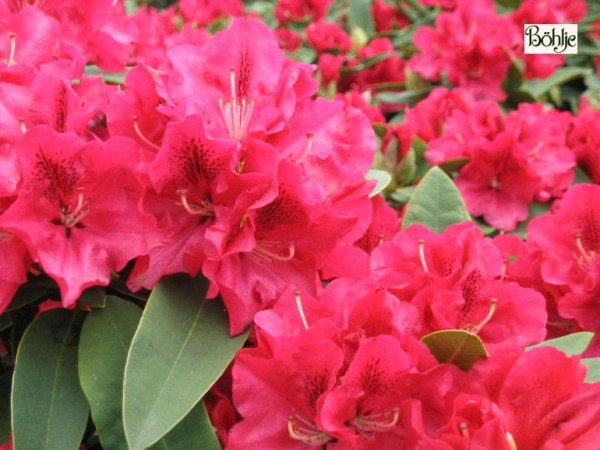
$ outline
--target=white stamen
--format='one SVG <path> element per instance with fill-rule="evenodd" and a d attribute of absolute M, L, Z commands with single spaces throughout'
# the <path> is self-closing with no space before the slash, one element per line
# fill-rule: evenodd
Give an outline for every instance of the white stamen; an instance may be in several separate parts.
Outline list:
<path fill-rule="evenodd" d="M 423 268 L 425 272 L 429 272 L 429 270 L 425 256 L 424 241 L 423 239 L 419 239 L 418 244 L 419 258 Z"/>
<path fill-rule="evenodd" d="M 301 299 L 301 295 L 300 291 L 295 291 L 294 294 L 296 302 L 300 317 L 305 328 L 308 331 L 309 327 L 303 308 Z"/>
<path fill-rule="evenodd" d="M 153 149 L 157 151 L 160 151 L 160 147 L 153 142 L 148 139 L 142 132 L 139 126 L 139 120 L 137 116 L 133 116 L 132 118 L 133 122 L 133 127 L 136 134 L 140 139 L 142 141 Z"/>

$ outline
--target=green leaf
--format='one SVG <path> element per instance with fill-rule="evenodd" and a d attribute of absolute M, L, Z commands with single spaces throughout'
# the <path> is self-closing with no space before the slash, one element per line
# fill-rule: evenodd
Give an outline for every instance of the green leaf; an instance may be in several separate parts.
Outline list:
<path fill-rule="evenodd" d="M 152 292 L 131 345 L 125 369 L 124 392 L 124 425 L 128 443 L 133 450 L 142 449 L 153 444 L 175 426 L 203 396 L 224 371 L 246 339 L 247 333 L 230 339 L 227 315 L 221 301 L 204 299 L 209 282 L 194 280 L 187 276 L 175 276 L 163 280 Z"/>
<path fill-rule="evenodd" d="M 398 188 L 390 194 L 390 198 L 395 202 L 403 204 L 409 202 L 417 187 L 411 186 L 406 186 Z"/>
<path fill-rule="evenodd" d="M 593 358 L 584 358 L 580 361 L 585 364 L 588 368 L 588 372 L 585 381 L 588 383 L 594 383 L 600 381 L 600 357 Z"/>
<path fill-rule="evenodd" d="M 487 352 L 480 338 L 476 334 L 461 330 L 444 330 L 434 332 L 422 337 L 420 340 L 425 344 L 440 363 L 453 363 L 467 372 L 480 358 L 487 358 Z"/>
<path fill-rule="evenodd" d="M 377 183 L 373 190 L 369 195 L 370 199 L 380 193 L 388 186 L 392 179 L 389 173 L 385 171 L 381 170 L 374 169 L 370 169 L 366 175 L 365 178 L 369 180 L 376 180 Z"/>
<path fill-rule="evenodd" d="M 353 66 L 347 67 L 343 67 L 340 69 L 342 73 L 350 73 L 359 72 L 365 69 L 372 67 L 381 62 L 391 57 L 394 53 L 388 52 L 384 53 L 377 54 L 363 60 L 359 63 Z"/>
<path fill-rule="evenodd" d="M 87 317 L 82 328 L 79 346 L 79 377 L 82 388 L 89 401 L 93 420 L 99 435 L 103 447 L 107 449 L 127 449 L 122 417 L 123 381 L 128 351 L 142 314 L 141 310 L 137 305 L 114 296 L 107 296 L 105 308 L 93 310 Z"/>
<path fill-rule="evenodd" d="M 204 404 L 201 400 L 181 422 L 163 438 L 148 450 L 160 450 L 164 449 L 171 450 L 187 450 L 191 449 L 214 450 L 221 450 L 221 448 L 205 408 Z"/>
<path fill-rule="evenodd" d="M 0 331 L 2 331 L 12 326 L 13 323 L 12 319 L 9 314 L 4 314 L 0 315 Z"/>
<path fill-rule="evenodd" d="M 520 90 L 538 100 L 544 95 L 548 93 L 553 87 L 559 86 L 575 79 L 583 77 L 591 73 L 591 69 L 582 67 L 563 67 L 557 69 L 551 77 L 544 79 L 533 79 L 528 81 L 523 84 Z"/>
<path fill-rule="evenodd" d="M 77 374 L 77 352 L 79 321 L 79 315 L 63 309 L 49 311 L 37 317 L 26 330 L 18 350 L 12 388 L 12 425 L 15 450 L 52 450 L 78 449 L 87 423 L 89 407 L 80 386 Z"/>
<path fill-rule="evenodd" d="M 428 172 L 417 187 L 408 204 L 404 217 L 402 228 L 404 229 L 414 224 L 422 224 L 434 232 L 441 233 L 450 225 L 471 219 L 461 195 L 451 179 L 438 167 L 433 167 Z"/>
<path fill-rule="evenodd" d="M 350 29 L 361 28 L 369 38 L 373 35 L 375 30 L 374 23 L 371 11 L 372 5 L 372 0 L 350 0 L 349 21 Z"/>
<path fill-rule="evenodd" d="M 413 104 L 426 97 L 428 93 L 433 89 L 430 85 L 426 87 L 420 88 L 412 90 L 408 90 L 401 92 L 380 92 L 375 95 L 375 99 L 380 102 L 387 103 L 392 103 Z"/>
<path fill-rule="evenodd" d="M 79 300 L 79 305 L 95 308 L 104 308 L 106 303 L 106 297 L 104 287 L 95 286 L 85 290 L 82 294 Z"/>
<path fill-rule="evenodd" d="M 4 373 L 0 378 L 0 445 L 6 444 L 8 441 L 11 428 L 10 419 L 10 400 L 11 378 L 9 373 Z"/>
<path fill-rule="evenodd" d="M 595 334 L 591 332 L 577 332 L 564 336 L 544 341 L 538 344 L 527 347 L 526 350 L 531 350 L 540 347 L 553 347 L 564 352 L 567 356 L 571 356 L 581 354 L 587 347 Z"/>
<path fill-rule="evenodd" d="M 592 183 L 592 181 L 589 176 L 585 173 L 581 167 L 577 166 L 575 169 L 575 179 L 572 184 L 588 183 Z"/>
<path fill-rule="evenodd" d="M 466 156 L 463 156 L 448 160 L 438 165 L 445 172 L 449 174 L 453 172 L 457 172 L 466 164 L 472 159 Z"/>

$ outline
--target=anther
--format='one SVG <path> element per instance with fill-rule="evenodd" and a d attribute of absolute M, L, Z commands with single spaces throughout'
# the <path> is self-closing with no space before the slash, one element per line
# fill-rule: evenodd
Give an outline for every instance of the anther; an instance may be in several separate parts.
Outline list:
<path fill-rule="evenodd" d="M 309 327 L 306 316 L 304 312 L 301 299 L 301 295 L 300 291 L 296 290 L 294 293 L 296 303 L 299 314 L 303 324 L 306 330 L 310 329 L 309 328 Z"/>
<path fill-rule="evenodd" d="M 467 423 L 465 422 L 461 422 L 459 425 L 460 432 L 463 437 L 469 438 L 470 435 Z"/>
<path fill-rule="evenodd" d="M 157 151 L 160 151 L 160 147 L 146 137 L 141 130 L 139 126 L 139 120 L 138 116 L 133 116 L 132 118 L 134 131 L 140 140 L 153 149 Z"/>
<path fill-rule="evenodd" d="M 418 244 L 419 258 L 424 271 L 429 273 L 429 271 L 427 263 L 425 256 L 425 248 L 424 246 L 425 242 L 423 239 L 419 239 Z"/>
<path fill-rule="evenodd" d="M 327 434 L 321 431 L 312 423 L 298 414 L 291 414 L 288 419 L 288 433 L 291 438 L 305 443 L 309 445 L 323 445 L 331 441 L 331 437 Z"/>

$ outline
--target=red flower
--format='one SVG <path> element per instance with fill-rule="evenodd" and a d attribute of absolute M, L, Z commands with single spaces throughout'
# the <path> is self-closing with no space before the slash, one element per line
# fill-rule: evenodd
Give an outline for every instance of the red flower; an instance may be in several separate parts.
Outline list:
<path fill-rule="evenodd" d="M 64 306 L 71 306 L 88 286 L 108 284 L 111 270 L 121 270 L 129 260 L 148 251 L 155 243 L 155 219 L 141 210 L 140 206 L 145 190 L 133 170 L 139 157 L 139 148 L 131 141 L 121 138 L 114 138 L 102 144 L 94 143 L 86 144 L 70 132 L 59 134 L 41 125 L 31 130 L 18 145 L 18 159 L 24 181 L 17 199 L 0 218 L 0 226 L 17 236 L 25 245 L 33 257 L 60 286 Z"/>
<path fill-rule="evenodd" d="M 593 108 L 583 98 L 582 105 L 577 114 L 573 119 L 570 131 L 568 132 L 567 144 L 575 154 L 578 164 L 595 183 L 600 183 L 600 129 L 596 126 L 600 117 L 600 110 Z"/>
<path fill-rule="evenodd" d="M 521 37 L 517 27 L 513 25 L 507 17 L 497 15 L 492 3 L 485 1 L 459 3 L 453 12 L 442 12 L 435 21 L 436 29 L 426 26 L 420 27 L 415 36 L 415 43 L 421 52 L 410 60 L 410 68 L 426 78 L 436 81 L 441 80 L 441 74 L 445 71 L 451 82 L 470 91 L 474 96 L 494 100 L 504 100 L 505 94 L 502 90 L 502 83 L 510 65 L 510 51 Z"/>
<path fill-rule="evenodd" d="M 318 21 L 310 24 L 306 29 L 306 35 L 309 43 L 319 53 L 327 51 L 331 51 L 342 54 L 348 53 L 352 46 L 352 42 L 349 36 L 337 22 L 328 23 L 323 21 Z"/>
<path fill-rule="evenodd" d="M 600 327 L 600 314 L 598 306 L 600 302 L 600 268 L 598 255 L 600 251 L 600 209 L 596 200 L 600 192 L 600 187 L 595 185 L 575 185 L 569 189 L 552 214 L 546 214 L 533 219 L 528 226 L 528 243 L 530 251 L 539 262 L 543 281 L 560 289 L 554 291 L 559 313 L 564 317 L 575 319 L 582 328 L 596 332 Z"/>

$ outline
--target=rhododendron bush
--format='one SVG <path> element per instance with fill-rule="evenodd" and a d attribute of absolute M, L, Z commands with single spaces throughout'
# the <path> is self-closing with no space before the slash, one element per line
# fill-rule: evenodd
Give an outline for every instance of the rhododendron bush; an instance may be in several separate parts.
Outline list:
<path fill-rule="evenodd" d="M 595 450 L 600 442 L 600 40 L 600 4 L 582 0 L 325 0 L 136 2 L 127 0 L 0 0 L 0 449 L 222 449 L 239 450 L 554 449 Z M 524 54 L 523 24 L 578 24 L 579 54 Z"/>

